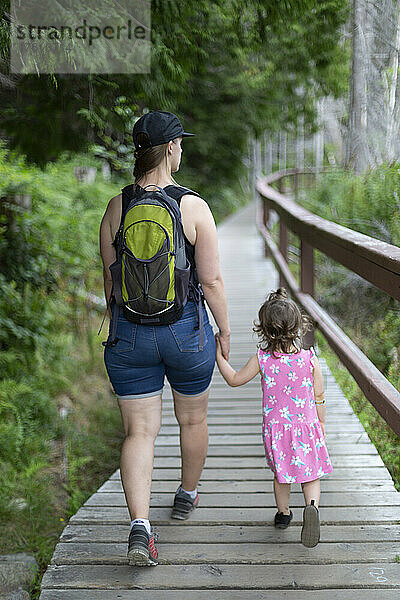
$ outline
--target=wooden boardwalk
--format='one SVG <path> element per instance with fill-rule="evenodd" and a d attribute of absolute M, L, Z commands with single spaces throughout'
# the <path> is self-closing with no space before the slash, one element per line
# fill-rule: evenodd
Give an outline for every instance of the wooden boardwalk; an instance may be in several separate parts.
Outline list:
<path fill-rule="evenodd" d="M 200 486 L 200 506 L 186 523 L 169 519 L 173 496 L 179 482 L 179 437 L 171 401 L 171 392 L 167 381 L 163 399 L 163 426 L 157 441 L 150 518 L 160 537 L 158 544 L 160 565 L 152 568 L 129 567 L 126 557 L 129 519 L 118 471 L 78 510 L 64 530 L 42 582 L 41 600 L 259 600 L 263 599 L 280 600 L 394 600 L 400 596 L 400 497 L 385 466 L 322 359 L 327 389 L 327 444 L 335 471 L 321 480 L 321 543 L 310 550 L 300 544 L 301 518 L 304 503 L 300 485 L 292 485 L 291 506 L 295 517 L 287 530 L 275 530 L 272 523 L 275 512 L 271 472 L 266 468 L 261 435 L 261 391 L 259 377 L 239 388 L 228 388 L 215 367 L 209 405 L 210 447 Z M 263 244 L 255 228 L 255 206 L 253 202 L 218 226 L 221 262 L 228 298 L 232 332 L 231 363 L 237 369 L 256 351 L 256 335 L 251 333 L 252 322 L 266 293 L 277 285 L 277 276 L 269 260 L 263 258 Z"/>

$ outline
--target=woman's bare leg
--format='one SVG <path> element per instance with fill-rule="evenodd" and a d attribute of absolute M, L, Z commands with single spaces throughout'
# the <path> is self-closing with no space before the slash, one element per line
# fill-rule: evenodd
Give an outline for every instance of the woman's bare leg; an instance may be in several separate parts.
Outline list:
<path fill-rule="evenodd" d="M 310 505 L 313 498 L 315 504 L 318 509 L 320 497 L 320 478 L 309 482 L 305 482 L 301 484 L 305 500 L 306 505 Z"/>
<path fill-rule="evenodd" d="M 154 458 L 154 443 L 159 431 L 161 423 L 161 395 L 136 399 L 118 399 L 126 436 L 122 447 L 120 465 L 121 479 L 131 520 L 138 518 L 148 519 L 149 511 L 152 474 Z"/>
<path fill-rule="evenodd" d="M 290 510 L 289 505 L 291 484 L 285 483 L 280 483 L 274 476 L 274 493 L 278 512 L 281 512 L 286 515 L 290 515 Z"/>
<path fill-rule="evenodd" d="M 196 488 L 202 472 L 208 449 L 208 437 L 207 414 L 209 390 L 197 396 L 186 396 L 172 389 L 174 399 L 175 413 L 177 419 L 180 426 L 180 438 L 182 469 L 182 481 L 181 485 L 184 490 L 191 491 Z"/>

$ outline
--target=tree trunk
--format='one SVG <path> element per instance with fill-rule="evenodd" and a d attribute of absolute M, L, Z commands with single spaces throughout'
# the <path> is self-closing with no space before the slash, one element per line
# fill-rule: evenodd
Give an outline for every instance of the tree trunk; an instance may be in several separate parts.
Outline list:
<path fill-rule="evenodd" d="M 397 0 L 395 10 L 396 26 L 394 42 L 390 55 L 390 62 L 388 71 L 384 76 L 386 92 L 387 118 L 386 145 L 386 159 L 390 162 L 396 159 L 395 141 L 397 137 L 398 131 L 399 103 L 396 102 L 397 96 L 399 73 L 398 75 L 399 65 L 400 37 L 400 1 Z"/>
<path fill-rule="evenodd" d="M 352 65 L 350 83 L 350 96 L 349 119 L 346 159 L 346 166 L 353 168 L 355 172 L 359 174 L 365 171 L 368 166 L 369 160 L 369 156 L 367 142 L 367 105 L 366 82 L 366 63 L 368 59 L 364 33 L 365 33 L 366 13 L 365 0 L 353 0 L 353 30 L 352 34 L 353 44 Z"/>

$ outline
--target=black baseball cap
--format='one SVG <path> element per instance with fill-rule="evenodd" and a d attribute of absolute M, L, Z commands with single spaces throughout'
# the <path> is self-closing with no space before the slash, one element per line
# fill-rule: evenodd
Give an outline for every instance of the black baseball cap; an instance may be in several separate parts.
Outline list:
<path fill-rule="evenodd" d="M 155 146 L 166 143 L 178 137 L 194 136 L 196 134 L 185 132 L 179 118 L 171 112 L 154 110 L 145 114 L 136 121 L 132 131 L 134 145 L 137 150 L 144 148 Z M 137 139 L 138 133 L 143 133 L 147 135 L 148 143 L 138 143 Z"/>

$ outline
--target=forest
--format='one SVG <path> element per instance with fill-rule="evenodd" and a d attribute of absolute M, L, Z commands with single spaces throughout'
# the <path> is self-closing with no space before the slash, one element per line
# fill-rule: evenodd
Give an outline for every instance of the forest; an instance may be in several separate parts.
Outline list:
<path fill-rule="evenodd" d="M 151 70 L 147 73 L 102 73 L 77 71 L 15 72 L 10 68 L 13 7 L 9 0 L 0 0 L 2 15 L 0 26 L 0 265 L 0 552 L 33 552 L 41 569 L 29 591 L 37 599 L 41 578 L 65 522 L 117 467 L 123 432 L 103 363 L 102 346 L 108 324 L 98 336 L 104 310 L 102 268 L 98 247 L 98 227 L 108 201 L 133 179 L 133 125 L 144 112 L 157 109 L 174 112 L 195 138 L 184 140 L 181 170 L 174 176 L 178 183 L 197 190 L 209 204 L 217 224 L 254 198 L 254 179 L 279 169 L 311 166 L 320 171 L 313 185 L 300 191 L 299 202 L 321 216 L 390 243 L 400 246 L 400 92 L 399 69 L 400 35 L 400 0 L 341 0 L 263 0 L 255 2 L 240 0 L 152 0 L 151 4 Z M 321 255 L 316 258 L 317 299 L 395 386 L 400 386 L 399 304 Z M 333 355 L 321 337 L 317 342 L 367 430 L 375 433 L 373 440 L 395 481 L 400 486 L 400 444 Z M 77 18 L 95 17 L 96 9 L 77 5 Z M 291 261 L 295 264 L 298 241 L 291 238 Z M 68 3 L 59 2 L 60 10 L 68 12 Z M 112 12 L 111 0 L 102 2 Z"/>

